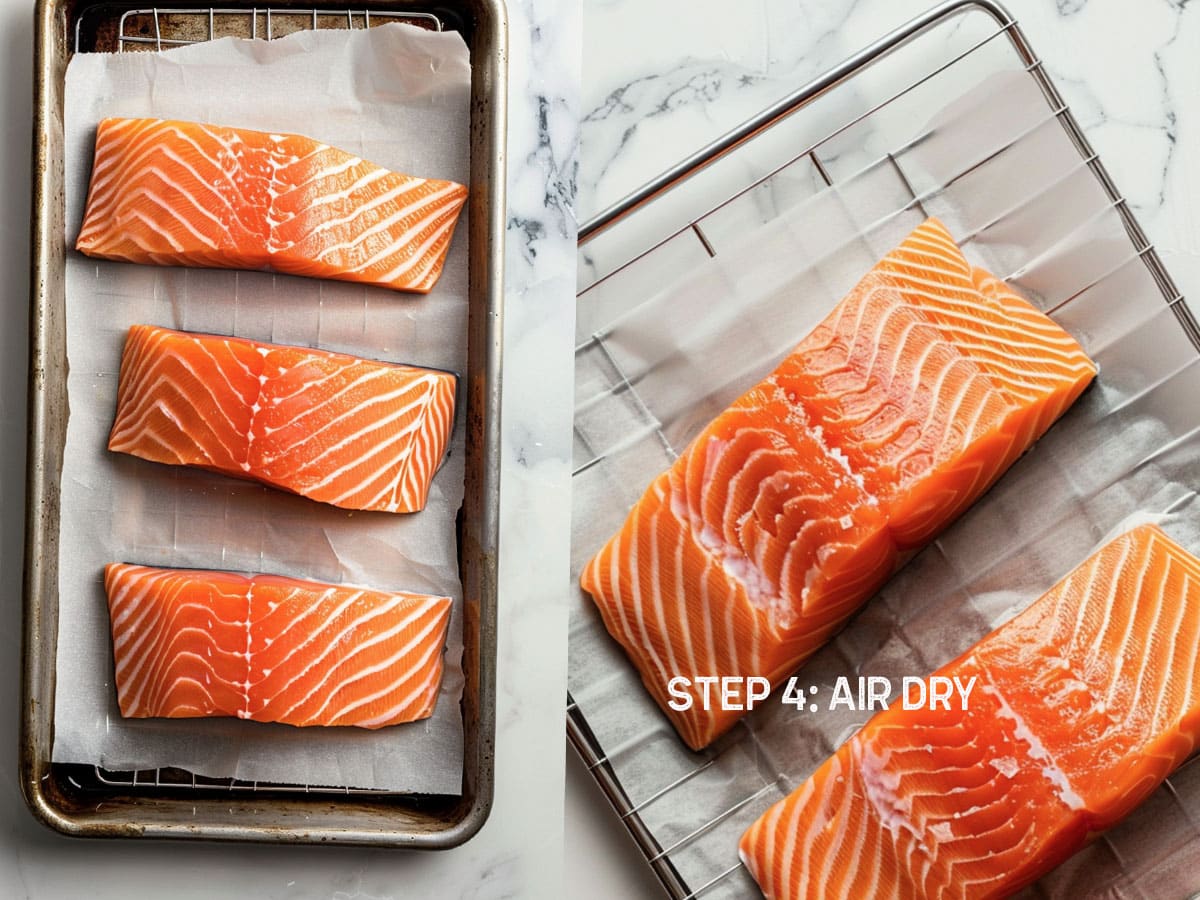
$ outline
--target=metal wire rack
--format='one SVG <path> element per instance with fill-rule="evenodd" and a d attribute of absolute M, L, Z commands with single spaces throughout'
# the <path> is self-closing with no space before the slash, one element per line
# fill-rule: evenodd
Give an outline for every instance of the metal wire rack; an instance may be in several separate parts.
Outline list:
<path fill-rule="evenodd" d="M 349 796 L 388 796 L 387 792 L 348 787 L 299 784 L 279 784 L 266 782 L 202 776 L 183 769 L 166 768 L 130 771 L 109 770 L 99 766 L 78 765 L 68 765 L 67 781 L 76 789 L 85 790 L 98 787 L 146 790 L 160 793 L 165 789 L 226 793 L 303 794 Z"/>
<path fill-rule="evenodd" d="M 587 367 L 590 395 L 577 395 L 574 477 L 606 464 L 635 445 L 655 448 L 641 462 L 661 451 L 657 464 L 664 467 L 676 458 L 684 436 L 652 411 L 642 395 L 644 372 L 630 373 L 610 346 L 612 313 L 590 315 L 591 306 L 605 304 L 604 293 L 630 294 L 630 285 L 664 285 L 682 277 L 690 260 L 698 265 L 722 254 L 722 241 L 714 237 L 726 212 L 787 171 L 806 165 L 814 176 L 814 190 L 841 187 L 867 170 L 886 167 L 906 190 L 897 207 L 861 228 L 866 233 L 905 213 L 919 212 L 952 186 L 948 183 L 916 188 L 897 159 L 929 134 L 886 149 L 858 166 L 846 166 L 833 143 L 891 109 L 932 80 L 991 48 L 1006 46 L 1045 98 L 1046 116 L 966 166 L 956 178 L 965 179 L 1041 128 L 1062 129 L 1078 151 L 1078 165 L 1062 179 L 1081 173 L 1097 181 L 1108 201 L 1098 215 L 1116 216 L 1130 242 L 1129 251 L 1061 301 L 1062 305 L 1133 266 L 1144 266 L 1192 346 L 1200 352 L 1200 327 L 1141 227 L 1057 91 L 1015 20 L 994 0 L 951 0 L 929 11 L 767 109 L 583 224 L 580 230 L 581 271 L 590 273 L 577 290 L 582 327 L 576 349 L 577 373 Z M 796 786 L 778 783 L 773 772 L 763 773 L 761 787 L 697 808 L 694 817 L 665 824 L 646 815 L 658 803 L 686 792 L 720 795 L 722 780 L 737 768 L 753 767 L 755 734 L 743 724 L 702 754 L 689 754 L 671 733 L 658 744 L 609 722 L 592 722 L 574 694 L 568 694 L 567 727 L 569 737 L 669 894 L 677 900 L 748 896 L 754 885 L 733 851 L 739 832 L 762 811 L 767 795 Z M 887 56 L 966 13 L 983 14 L 996 27 L 929 70 L 820 134 L 733 191 L 700 193 L 725 199 L 692 204 L 702 211 L 675 218 L 680 223 L 664 231 L 637 234 L 632 252 L 616 239 L 647 210 L 658 207 L 724 161 L 739 155 L 801 110 L 842 91 Z M 579 421 L 602 407 L 609 418 L 616 398 L 628 409 L 628 423 L 617 442 L 600 443 Z M 717 835 L 729 848 L 727 866 L 705 866 L 686 856 L 700 843 Z M 592 642 L 604 626 L 581 599 L 581 611 L 572 616 L 572 660 L 577 637 Z M 621 676 L 621 684 L 641 689 L 626 660 L 614 649 L 605 658 L 612 672 L 590 669 L 586 677 Z M 660 772 L 658 786 L 631 798 L 618 770 Z M 613 237 L 617 251 L 603 251 L 604 263 L 595 261 L 591 248 L 601 238 Z M 1015 199 L 996 219 L 1017 215 L 1038 198 Z M 1188 778 L 1200 771 L 1194 760 L 1174 776 Z M 1003 276 L 1017 278 L 1032 261 L 1025 260 Z M 958 236 L 964 244 L 978 236 L 970 233 Z M 615 473 L 613 482 L 629 476 L 623 471 Z M 1109 849 L 1118 860 L 1121 853 L 1110 842 Z"/>
<path fill-rule="evenodd" d="M 118 19 L 115 39 L 117 52 L 159 51 L 229 36 L 270 40 L 305 30 L 363 29 L 393 22 L 407 23 L 442 32 L 446 23 L 435 13 L 421 11 L 332 8 L 295 9 L 269 6 L 248 8 L 149 8 L 124 11 Z M 67 778 L 80 790 L 113 788 L 160 793 L 163 789 L 224 793 L 248 792 L 387 797 L 391 792 L 346 787 L 270 783 L 200 776 L 179 768 L 126 771 L 106 769 L 100 766 L 75 765 Z M 76 25 L 76 47 L 80 46 L 81 18 Z"/>
<path fill-rule="evenodd" d="M 305 30 L 363 29 L 394 22 L 406 23 L 441 32 L 446 27 L 442 17 L 432 12 L 403 10 L 378 10 L 346 8 L 299 8 L 266 6 L 235 8 L 211 7 L 207 8 L 159 7 L 126 10 L 117 18 L 115 40 L 117 52 L 159 51 L 229 36 L 270 40 Z M 76 24 L 76 48 L 81 47 L 80 32 L 84 25 L 82 17 Z"/>

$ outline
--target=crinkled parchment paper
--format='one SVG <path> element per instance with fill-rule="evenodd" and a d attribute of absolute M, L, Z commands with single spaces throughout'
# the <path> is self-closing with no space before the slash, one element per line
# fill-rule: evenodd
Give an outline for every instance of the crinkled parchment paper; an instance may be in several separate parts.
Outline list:
<path fill-rule="evenodd" d="M 176 766 L 204 776 L 427 793 L 459 793 L 462 759 L 461 589 L 456 558 L 455 518 L 463 491 L 463 411 L 461 404 L 448 458 L 435 477 L 427 509 L 411 516 L 344 511 L 267 488 L 195 470 L 156 464 L 106 451 L 125 331 L 135 322 L 329 349 L 377 359 L 465 371 L 467 302 L 466 223 L 461 221 L 442 278 L 429 296 L 266 273 L 155 267 L 94 260 L 70 251 L 67 266 L 67 328 L 70 414 L 63 473 L 54 762 L 96 763 L 114 771 Z M 111 561 L 257 572 L 451 596 L 455 600 L 442 690 L 432 719 L 373 731 L 350 728 L 298 728 L 225 719 L 125 720 L 117 709 L 102 566 Z M 470 64 L 461 36 L 392 24 L 363 31 L 305 32 L 267 43 L 230 38 L 160 53 L 75 55 L 68 69 L 66 85 L 67 239 L 71 243 L 83 216 L 97 121 L 108 116 L 173 118 L 308 135 L 395 170 L 467 183 Z"/>

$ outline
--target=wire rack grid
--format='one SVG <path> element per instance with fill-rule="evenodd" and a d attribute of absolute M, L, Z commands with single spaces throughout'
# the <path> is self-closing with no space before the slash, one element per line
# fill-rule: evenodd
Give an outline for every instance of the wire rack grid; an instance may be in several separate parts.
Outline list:
<path fill-rule="evenodd" d="M 350 8 L 288 8 L 265 6 L 238 8 L 148 8 L 123 11 L 118 20 L 116 40 L 118 52 L 155 51 L 193 44 L 228 36 L 273 39 L 303 30 L 350 29 L 368 28 L 391 22 L 403 22 L 438 31 L 443 30 L 443 21 L 437 14 L 423 11 L 354 9 Z"/>
<path fill-rule="evenodd" d="M 611 346 L 614 315 L 604 294 L 630 294 L 630 285 L 668 284 L 683 277 L 689 264 L 720 256 L 723 244 L 712 233 L 727 230 L 728 211 L 735 206 L 748 207 L 755 193 L 803 165 L 812 175 L 811 193 L 842 188 L 869 171 L 887 168 L 904 190 L 898 206 L 876 221 L 862 224 L 864 233 L 906 213 L 927 214 L 927 207 L 953 186 L 949 183 L 915 186 L 898 159 L 929 135 L 887 147 L 848 166 L 837 140 L 861 130 L 941 76 L 985 53 L 1015 54 L 1015 66 L 1033 80 L 1045 100 L 1046 116 L 964 166 L 954 180 L 967 179 L 1040 129 L 1064 130 L 1078 153 L 1077 167 L 1059 180 L 1082 177 L 1097 181 L 1107 200 L 1097 216 L 1116 217 L 1128 238 L 1128 251 L 1060 301 L 1059 306 L 1136 266 L 1144 267 L 1194 350 L 1200 351 L 1200 327 L 1154 249 L 1013 18 L 992 0 L 952 0 L 914 20 L 740 126 L 587 222 L 580 228 L 581 282 L 577 293 L 581 327 L 576 341 L 577 381 L 587 380 L 586 393 L 577 393 L 574 477 L 607 464 L 635 443 L 660 450 L 659 467 L 672 462 L 691 433 L 656 414 L 643 396 L 647 370 L 631 374 Z M 743 724 L 703 754 L 687 754 L 676 741 L 667 751 L 648 745 L 644 733 L 624 737 L 609 722 L 595 726 L 574 695 L 568 695 L 567 734 L 668 893 L 677 900 L 745 896 L 752 883 L 730 847 L 727 865 L 702 867 L 679 860 L 697 844 L 719 832 L 728 843 L 764 807 L 767 795 L 797 786 L 776 784 L 772 771 L 758 790 L 725 798 L 691 820 L 672 822 L 669 828 L 645 815 L 655 805 L 690 790 L 704 791 L 740 752 L 747 760 L 762 756 L 753 731 Z M 811 104 L 849 90 L 849 85 L 895 51 L 940 28 L 951 28 L 967 12 L 988 20 L 991 29 L 928 70 L 826 130 L 730 192 L 719 202 L 693 202 L 702 212 L 675 218 L 680 223 L 664 232 L 640 232 L 622 246 L 619 231 L 633 231 L 642 211 L 661 206 L 709 169 L 733 159 Z M 624 438 L 603 445 L 578 423 L 599 405 L 622 397 L 633 424 Z M 658 786 L 631 798 L 614 762 L 637 755 L 641 768 L 660 771 Z M 987 225 L 959 237 L 965 245 L 996 223 L 1024 212 L 1058 182 L 1005 206 Z M 598 617 L 573 616 L 572 637 L 603 630 Z M 1019 279 L 1037 261 L 1024 259 L 1002 274 L 1008 279 Z M 1194 778 L 1200 767 L 1194 760 L 1173 777 Z M 609 655 L 610 664 L 632 670 L 621 656 Z M 591 251 L 603 238 L 619 249 Z M 1116 896 L 1145 896 L 1132 888 Z M 1108 849 L 1119 861 L 1121 851 L 1109 842 Z M 713 196 L 712 188 L 703 188 L 698 196 Z"/>

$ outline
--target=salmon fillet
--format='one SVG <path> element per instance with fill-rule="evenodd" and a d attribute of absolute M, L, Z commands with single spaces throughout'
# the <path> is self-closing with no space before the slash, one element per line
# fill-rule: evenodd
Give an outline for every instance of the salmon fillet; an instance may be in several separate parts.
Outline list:
<path fill-rule="evenodd" d="M 452 373 L 361 359 L 327 351 L 275 345 L 236 338 L 180 332 L 148 325 L 135 325 L 129 330 L 120 367 L 116 413 L 108 448 L 160 463 L 195 466 L 260 482 L 346 509 L 410 512 L 422 509 L 452 433 L 457 379 Z"/>
<path fill-rule="evenodd" d="M 881 511 L 843 465 L 824 450 L 801 408 L 790 402 L 773 378 L 767 378 L 709 425 L 670 469 L 658 477 L 634 507 L 626 523 L 583 572 L 583 587 L 593 595 L 608 631 L 621 642 L 640 669 L 644 683 L 689 746 L 698 750 L 730 727 L 742 713 L 714 702 L 705 710 L 698 690 L 689 689 L 695 701 L 689 710 L 672 709 L 668 682 L 674 675 L 760 675 L 776 682 L 822 645 L 837 626 L 893 572 L 896 552 Z"/>
<path fill-rule="evenodd" d="M 883 259 L 780 366 L 779 378 L 814 414 L 831 449 L 845 455 L 869 492 L 888 508 L 889 527 L 900 551 L 919 549 L 978 498 L 1077 398 L 1094 377 L 1097 368 L 1068 333 L 985 270 L 969 265 L 942 224 L 929 219 Z"/>
<path fill-rule="evenodd" d="M 877 265 L 770 375 L 709 424 L 635 504 L 622 528 L 584 568 L 580 582 L 596 603 L 607 628 L 637 666 L 644 683 L 690 748 L 702 749 L 731 727 L 743 712 L 714 702 L 697 679 L 764 677 L 773 685 L 809 658 L 900 565 L 979 497 L 1088 386 L 1097 369 L 1070 335 L 992 276 L 968 264 L 941 223 L 929 219 Z"/>
<path fill-rule="evenodd" d="M 1110 542 L 1033 605 L 935 674 L 976 681 L 967 708 L 905 710 L 896 705 L 876 715 L 792 794 L 769 809 L 742 837 L 740 855 L 768 898 L 782 900 L 878 897 L 983 899 L 1006 896 L 1037 879 L 1129 813 L 1195 749 L 1200 728 L 1200 562 L 1154 526 L 1141 526 Z"/>
<path fill-rule="evenodd" d="M 394 173 L 346 152 L 305 137 L 170 120 L 108 118 L 98 124 L 89 195 L 76 249 L 90 256 L 146 264 L 270 270 L 290 274 L 352 281 L 426 294 L 438 280 L 467 189 L 458 183 Z"/>
<path fill-rule="evenodd" d="M 110 611 L 118 701 L 122 716 L 138 718 L 224 716 L 294 725 L 352 725 L 371 729 L 430 717 L 435 705 L 443 670 L 442 653 L 452 605 L 448 598 L 317 583 L 278 576 L 191 570 L 171 570 L 117 563 L 105 566 L 105 585 Z"/>

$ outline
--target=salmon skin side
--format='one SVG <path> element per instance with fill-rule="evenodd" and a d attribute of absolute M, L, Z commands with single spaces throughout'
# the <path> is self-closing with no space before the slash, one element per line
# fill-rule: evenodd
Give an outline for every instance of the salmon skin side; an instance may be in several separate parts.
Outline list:
<path fill-rule="evenodd" d="M 713 700 L 699 679 L 763 677 L 774 687 L 820 648 L 902 563 L 968 507 L 1073 403 L 1095 376 L 1096 367 L 1070 335 L 988 273 L 969 264 L 943 226 L 931 218 L 877 264 L 771 374 L 721 413 L 648 488 L 620 529 L 582 570 L 581 585 L 593 598 L 609 631 L 636 665 L 645 685 L 690 748 L 702 749 L 731 727 L 743 712 Z"/>
<path fill-rule="evenodd" d="M 327 351 L 269 344 L 238 338 L 180 332 L 148 325 L 134 325 L 128 333 L 120 367 L 116 414 L 107 447 L 159 463 L 195 466 L 242 478 L 248 478 L 341 508 L 404 513 L 422 509 L 450 439 L 454 421 L 456 377 L 448 372 L 374 361 Z"/>
<path fill-rule="evenodd" d="M 174 570 L 115 563 L 105 567 L 104 578 L 110 612 L 118 701 L 122 716 L 139 718 L 223 716 L 300 726 L 347 725 L 373 729 L 430 717 L 434 709 L 442 677 L 444 644 L 451 610 L 450 598 L 318 583 L 271 575 L 243 575 L 218 571 Z"/>
<path fill-rule="evenodd" d="M 935 675 L 976 680 L 967 708 L 905 710 L 895 705 L 872 719 L 791 795 L 771 807 L 742 837 L 739 854 L 770 900 L 888 898 L 985 900 L 1008 895 L 1041 877 L 1141 803 L 1195 749 L 1200 729 L 1200 562 L 1154 526 L 1141 526 L 1113 540 L 1017 617 L 989 635 Z"/>
<path fill-rule="evenodd" d="M 456 182 L 398 174 L 307 137 L 172 120 L 106 118 L 98 124 L 89 196 L 75 249 L 94 257 L 145 264 L 268 270 L 289 274 L 350 281 L 427 294 L 439 278 L 467 189 Z"/>

